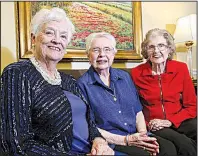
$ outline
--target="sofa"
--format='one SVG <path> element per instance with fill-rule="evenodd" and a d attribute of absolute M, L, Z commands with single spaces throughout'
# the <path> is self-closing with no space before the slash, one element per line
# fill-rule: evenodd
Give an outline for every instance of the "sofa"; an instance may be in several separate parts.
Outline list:
<path fill-rule="evenodd" d="M 84 69 L 76 70 L 78 69 L 72 70 L 67 69 L 63 70 L 59 70 L 67 74 L 71 75 L 76 79 L 77 79 L 85 73 L 88 69 Z M 132 69 L 129 68 L 120 68 L 125 71 L 127 71 L 130 75 L 130 70 Z"/>
<path fill-rule="evenodd" d="M 63 70 L 59 70 L 67 74 L 71 75 L 76 79 L 77 79 L 85 73 L 88 69 L 84 69 L 76 70 L 78 69 L 72 70 L 67 69 Z M 195 88 L 196 96 L 197 94 L 197 80 L 193 80 L 193 83 Z M 130 72 L 131 68 L 120 68 L 125 71 L 127 71 L 130 75 Z"/>

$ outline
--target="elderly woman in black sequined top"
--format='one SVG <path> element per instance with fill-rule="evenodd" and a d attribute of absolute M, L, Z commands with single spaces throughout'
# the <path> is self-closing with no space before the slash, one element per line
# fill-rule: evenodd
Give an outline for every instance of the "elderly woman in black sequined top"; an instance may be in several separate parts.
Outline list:
<path fill-rule="evenodd" d="M 111 155 L 115 152 L 108 146 L 106 142 L 101 136 L 94 124 L 90 119 L 89 111 L 89 107 L 76 83 L 76 81 L 73 77 L 57 71 L 56 67 L 57 63 L 61 60 L 66 52 L 66 48 L 71 39 L 74 30 L 74 26 L 68 18 L 63 10 L 58 8 L 49 9 L 41 9 L 34 17 L 31 24 L 31 38 L 32 42 L 35 46 L 33 52 L 34 56 L 30 60 L 22 61 L 8 65 L 4 70 L 1 76 L 1 86 L 0 119 L 0 155 L 16 155 L 41 156 L 39 155 L 55 156 L 86 154 Z"/>

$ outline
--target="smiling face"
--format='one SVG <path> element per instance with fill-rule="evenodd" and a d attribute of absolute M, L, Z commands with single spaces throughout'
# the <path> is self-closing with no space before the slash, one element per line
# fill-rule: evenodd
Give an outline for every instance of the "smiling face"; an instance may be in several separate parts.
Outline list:
<path fill-rule="evenodd" d="M 101 71 L 104 70 L 108 71 L 113 62 L 115 54 L 115 50 L 114 50 L 112 41 L 104 37 L 99 37 L 101 38 L 95 38 L 92 42 L 90 50 L 88 54 L 88 57 L 91 64 L 97 71 Z"/>
<path fill-rule="evenodd" d="M 35 43 L 35 55 L 40 58 L 45 60 L 49 60 L 57 62 L 61 60 L 66 52 L 67 51 L 65 51 L 68 44 L 68 36 L 67 25 L 66 21 L 59 21 L 61 22 L 55 21 L 50 21 L 42 26 L 42 27 L 38 33 L 38 35 L 32 37 L 32 43 Z"/>
<path fill-rule="evenodd" d="M 148 59 L 153 63 L 158 64 L 165 63 L 168 58 L 168 56 L 171 51 L 167 44 L 167 43 L 166 39 L 162 36 L 151 36 L 148 43 L 147 48 Z"/>

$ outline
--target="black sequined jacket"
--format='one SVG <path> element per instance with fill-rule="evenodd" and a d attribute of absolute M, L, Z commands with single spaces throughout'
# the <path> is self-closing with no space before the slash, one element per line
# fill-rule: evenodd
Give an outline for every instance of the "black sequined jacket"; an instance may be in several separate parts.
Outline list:
<path fill-rule="evenodd" d="M 72 76 L 61 73 L 61 78 L 62 80 L 61 85 L 52 85 L 47 82 L 36 69 L 33 65 L 30 60 L 26 60 L 11 64 L 5 68 L 1 76 L 1 91 L 0 95 L 1 100 L 0 107 L 0 155 L 12 155 L 16 156 L 20 155 L 37 156 L 43 155 L 50 156 L 75 155 L 70 151 L 71 147 L 73 134 L 72 133 L 73 128 L 71 107 L 69 101 L 62 90 L 66 90 L 81 98 L 87 106 L 87 118 L 89 126 L 89 138 L 90 142 L 96 137 L 101 136 L 94 123 L 90 119 L 90 108 L 77 85 L 76 81 Z"/>

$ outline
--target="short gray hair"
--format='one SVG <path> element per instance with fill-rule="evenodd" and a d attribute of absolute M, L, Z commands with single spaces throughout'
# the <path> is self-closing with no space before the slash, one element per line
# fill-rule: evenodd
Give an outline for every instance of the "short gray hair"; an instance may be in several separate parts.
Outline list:
<path fill-rule="evenodd" d="M 75 31 L 74 25 L 73 25 L 71 21 L 67 16 L 64 10 L 60 8 L 56 7 L 53 8 L 49 9 L 42 9 L 37 12 L 32 19 L 30 26 L 30 33 L 34 35 L 37 35 L 41 28 L 42 28 L 43 24 L 47 23 L 51 21 L 60 21 L 65 20 L 67 22 L 68 26 L 68 41 L 69 43 Z"/>
<path fill-rule="evenodd" d="M 92 43 L 94 39 L 104 37 L 112 41 L 113 45 L 113 48 L 116 54 L 117 51 L 116 46 L 116 41 L 114 37 L 114 36 L 111 35 L 111 34 L 104 32 L 98 32 L 96 33 L 91 33 L 86 39 L 86 53 L 89 53 L 89 51 L 91 47 Z"/>
<path fill-rule="evenodd" d="M 175 45 L 173 36 L 166 30 L 157 28 L 149 30 L 146 34 L 146 36 L 144 40 L 141 45 L 141 53 L 146 60 L 148 58 L 147 47 L 148 43 L 149 43 L 151 35 L 152 36 L 163 36 L 165 38 L 169 48 L 171 49 L 171 53 L 170 51 L 168 58 L 170 61 L 173 57 L 173 53 L 174 54 L 176 48 Z"/>

